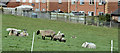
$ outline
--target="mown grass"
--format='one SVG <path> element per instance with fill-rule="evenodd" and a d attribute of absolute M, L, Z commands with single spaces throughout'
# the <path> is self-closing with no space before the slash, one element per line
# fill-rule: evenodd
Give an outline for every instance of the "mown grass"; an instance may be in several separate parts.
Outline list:
<path fill-rule="evenodd" d="M 3 51 L 29 51 L 31 50 L 32 40 L 32 36 L 33 32 L 37 31 L 39 29 L 45 30 L 50 29 L 56 31 L 56 32 L 61 31 L 64 33 L 65 33 L 67 41 L 66 43 L 61 42 L 57 41 L 51 41 L 50 38 L 46 38 L 46 40 L 42 40 L 41 36 L 39 35 L 35 35 L 34 50 L 35 51 L 110 51 L 110 40 L 114 40 L 114 51 L 118 51 L 118 29 L 114 28 L 99 27 L 93 26 L 84 25 L 76 23 L 69 23 L 58 21 L 50 20 L 40 19 L 25 17 L 19 16 L 7 15 L 3 15 L 2 20 L 2 25 L 3 23 L 2 28 L 3 26 L 2 30 L 3 34 L 2 35 L 2 45 Z M 7 33 L 6 28 L 11 28 L 11 27 L 19 29 L 27 29 L 27 30 L 29 34 L 29 36 L 27 37 L 8 36 L 8 31 Z M 82 48 L 81 46 L 83 42 L 87 42 L 85 41 L 90 42 L 92 42 L 96 44 L 97 46 L 97 48 L 95 49 Z M 78 37 L 75 39 L 70 38 L 75 35 L 76 36 Z"/>

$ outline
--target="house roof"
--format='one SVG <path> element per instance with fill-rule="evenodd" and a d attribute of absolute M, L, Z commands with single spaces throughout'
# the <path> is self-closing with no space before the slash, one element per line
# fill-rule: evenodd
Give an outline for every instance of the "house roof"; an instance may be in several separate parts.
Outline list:
<path fill-rule="evenodd" d="M 5 4 L 9 2 L 11 0 L 0 0 L 0 2 L 4 3 Z"/>
<path fill-rule="evenodd" d="M 119 8 L 112 13 L 110 14 L 113 16 L 120 16 L 120 8 Z"/>
<path fill-rule="evenodd" d="M 0 6 L 8 6 L 6 4 L 2 3 L 0 3 Z"/>

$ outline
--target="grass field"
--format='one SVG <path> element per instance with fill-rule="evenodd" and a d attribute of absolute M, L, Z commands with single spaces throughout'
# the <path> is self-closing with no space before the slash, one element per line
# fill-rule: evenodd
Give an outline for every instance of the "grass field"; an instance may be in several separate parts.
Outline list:
<path fill-rule="evenodd" d="M 41 19 L 32 18 L 19 16 L 7 15 L 3 15 L 2 20 L 2 34 L 3 32 L 2 37 L 2 50 L 5 51 L 29 51 L 31 50 L 32 40 L 32 36 L 33 32 L 37 31 L 39 29 L 45 30 L 50 29 L 56 31 L 56 32 L 61 31 L 64 33 L 65 33 L 67 41 L 66 43 L 61 42 L 57 41 L 51 41 L 50 38 L 46 38 L 46 40 L 42 40 L 41 36 L 39 35 L 35 35 L 35 39 L 33 52 L 34 51 L 110 51 L 110 40 L 114 40 L 114 51 L 118 51 L 118 29 L 114 28 L 99 27 L 93 26 L 84 25 L 76 23 L 69 23 L 58 21 L 49 20 Z M 7 33 L 6 28 L 11 28 L 11 27 L 19 29 L 27 29 L 27 30 L 30 35 L 27 37 L 8 36 L 8 31 Z M 83 42 L 87 42 L 86 41 L 88 42 L 92 42 L 96 44 L 97 48 L 95 49 L 82 48 L 81 46 Z M 70 38 L 74 35 L 78 37 L 75 39 Z"/>

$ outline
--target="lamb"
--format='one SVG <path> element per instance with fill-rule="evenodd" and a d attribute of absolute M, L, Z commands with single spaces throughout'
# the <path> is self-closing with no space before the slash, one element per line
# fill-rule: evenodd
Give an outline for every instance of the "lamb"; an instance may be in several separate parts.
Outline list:
<path fill-rule="evenodd" d="M 90 48 L 95 49 L 96 47 L 96 46 L 94 43 L 90 43 L 86 42 L 82 44 L 82 47 L 86 48 Z"/>
<path fill-rule="evenodd" d="M 28 36 L 28 34 L 26 30 L 22 31 L 24 32 L 18 33 L 17 34 L 16 36 Z"/>
<path fill-rule="evenodd" d="M 37 35 L 41 34 L 42 35 L 42 39 L 45 40 L 45 37 L 51 37 L 51 41 L 55 35 L 55 32 L 52 30 L 38 30 L 37 33 Z"/>
<path fill-rule="evenodd" d="M 58 31 L 58 34 L 53 37 L 54 42 L 55 41 L 57 40 L 61 41 L 62 38 L 65 37 L 64 33 L 59 33 Z"/>

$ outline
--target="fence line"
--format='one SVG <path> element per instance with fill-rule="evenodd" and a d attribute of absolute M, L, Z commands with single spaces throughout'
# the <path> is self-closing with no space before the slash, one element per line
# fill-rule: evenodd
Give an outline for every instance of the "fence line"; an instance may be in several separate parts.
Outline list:
<path fill-rule="evenodd" d="M 70 14 L 66 13 L 60 13 L 46 12 L 48 13 L 44 12 L 31 12 L 33 11 L 27 12 L 17 12 L 13 11 L 15 12 L 9 11 L 4 11 L 4 14 L 11 14 L 16 15 L 29 17 L 36 18 L 41 18 L 53 20 L 58 20 L 62 21 L 75 23 L 79 23 L 87 25 L 93 25 L 97 26 L 110 27 L 118 27 L 118 23 L 112 22 L 99 21 L 98 18 L 99 17 L 95 17 L 83 16 L 78 16 L 68 13 Z"/>

